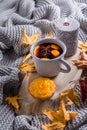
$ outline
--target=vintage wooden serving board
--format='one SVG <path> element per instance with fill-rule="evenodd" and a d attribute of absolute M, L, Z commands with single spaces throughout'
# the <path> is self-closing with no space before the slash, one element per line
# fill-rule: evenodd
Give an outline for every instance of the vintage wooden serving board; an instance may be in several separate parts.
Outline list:
<path fill-rule="evenodd" d="M 51 79 L 55 82 L 56 86 L 56 92 L 51 99 L 43 101 L 41 100 L 34 99 L 30 94 L 28 90 L 29 85 L 31 82 L 32 81 L 36 78 L 38 77 L 42 77 L 36 73 L 30 74 L 28 77 L 28 75 L 24 77 L 24 79 L 22 83 L 22 86 L 21 86 L 19 94 L 23 99 L 20 103 L 20 109 L 18 113 L 19 114 L 24 114 L 28 115 L 29 114 L 34 114 L 39 113 L 43 110 L 41 109 L 45 109 L 51 107 L 51 108 L 55 107 L 54 104 L 54 102 L 56 98 L 60 92 L 71 87 L 70 81 L 74 81 L 79 79 L 81 75 L 82 71 L 81 69 L 77 69 L 77 67 L 73 65 L 72 60 L 80 58 L 79 57 L 79 52 L 80 52 L 78 48 L 76 55 L 75 53 L 75 55 L 71 57 L 66 59 L 70 64 L 71 66 L 71 71 L 68 73 L 58 73 L 60 74 L 56 77 Z"/>

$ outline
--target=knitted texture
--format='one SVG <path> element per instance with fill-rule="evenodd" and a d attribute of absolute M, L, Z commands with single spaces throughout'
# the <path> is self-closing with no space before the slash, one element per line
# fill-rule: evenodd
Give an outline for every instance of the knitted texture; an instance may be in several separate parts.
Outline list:
<path fill-rule="evenodd" d="M 83 41 L 81 42 L 86 42 L 87 40 L 87 0 L 0 0 L 0 130 L 41 130 L 41 125 L 50 122 L 47 117 L 43 115 L 27 116 L 23 115 L 19 116 L 15 116 L 15 113 L 11 107 L 3 103 L 6 96 L 13 96 L 18 94 L 19 88 L 20 85 L 23 77 L 22 78 L 19 69 L 18 71 L 18 66 L 21 62 L 23 58 L 24 54 L 30 53 L 29 52 L 30 47 L 27 47 L 27 48 L 19 46 L 19 42 L 20 43 L 22 38 L 22 34 L 21 30 L 24 28 L 25 29 L 28 36 L 30 36 L 36 33 L 36 32 L 40 32 L 40 36 L 39 38 L 43 37 L 44 35 L 45 34 L 51 31 L 53 32 L 53 35 L 56 35 L 56 26 L 57 22 L 60 17 L 71 17 L 77 19 L 80 23 L 79 40 Z M 80 109 L 78 109 L 75 105 L 68 109 L 77 111 L 80 115 L 67 126 L 66 130 L 76 130 L 82 130 L 87 128 L 87 105 L 82 104 Z M 77 90 L 79 95 L 80 95 L 80 90 L 76 89 Z"/>
<path fill-rule="evenodd" d="M 42 130 L 41 126 L 45 124 L 51 123 L 50 122 L 50 120 L 44 115 L 38 115 L 32 116 L 20 115 L 22 116 L 18 116 L 15 118 L 15 122 L 14 125 L 15 123 L 14 128 L 16 130 L 21 130 L 19 129 L 24 130 Z"/>
<path fill-rule="evenodd" d="M 0 68 L 0 103 L 4 102 L 3 101 L 4 96 L 3 95 L 3 91 L 5 91 L 4 95 L 5 94 L 7 96 L 17 95 L 18 89 L 20 83 L 19 80 L 20 80 L 19 75 L 20 72 L 19 71 L 16 67 L 10 68 L 12 67 L 8 68 L 4 66 Z M 15 95 L 14 93 L 15 91 Z"/>
<path fill-rule="evenodd" d="M 15 115 L 13 109 L 8 106 L 5 104 L 1 105 L 0 106 L 0 130 L 13 130 L 13 122 L 15 118 Z"/>

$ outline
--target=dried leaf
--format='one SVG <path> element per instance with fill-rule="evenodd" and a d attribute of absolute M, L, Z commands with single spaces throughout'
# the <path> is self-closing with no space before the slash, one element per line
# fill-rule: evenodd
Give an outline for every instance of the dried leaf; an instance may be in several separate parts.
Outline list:
<path fill-rule="evenodd" d="M 50 124 L 42 126 L 43 129 L 46 130 L 64 130 L 64 129 L 68 122 L 74 118 L 78 115 L 77 113 L 73 112 L 70 111 L 70 112 L 66 110 L 65 104 L 66 105 L 63 100 L 60 102 L 59 110 L 57 112 L 49 109 L 47 110 L 43 110 L 43 112 L 46 116 L 47 114 L 47 116 L 52 122 L 52 124 Z"/>
<path fill-rule="evenodd" d="M 38 31 L 37 33 L 30 37 L 30 45 L 31 45 L 37 41 L 39 36 L 39 35 Z"/>
<path fill-rule="evenodd" d="M 70 116 L 66 109 L 64 101 L 62 100 L 59 107 L 59 111 L 57 111 L 58 115 L 59 116 L 60 116 L 61 121 L 59 121 L 65 124 L 66 124 L 66 122 L 70 120 Z"/>
<path fill-rule="evenodd" d="M 78 46 L 83 52 L 87 52 L 87 42 L 83 44 L 79 44 Z"/>
<path fill-rule="evenodd" d="M 73 103 L 71 99 L 66 96 L 65 100 L 66 104 L 67 105 L 71 106 Z"/>
<path fill-rule="evenodd" d="M 66 90 L 61 93 L 60 94 L 58 97 L 59 100 L 61 100 L 67 97 L 78 106 L 80 107 L 80 103 L 77 92 L 73 89 L 69 89 L 67 90 Z"/>
<path fill-rule="evenodd" d="M 73 112 L 69 112 L 70 117 L 70 121 L 71 120 L 75 118 L 77 118 L 75 117 L 79 114 Z"/>
<path fill-rule="evenodd" d="M 87 54 L 84 52 L 80 52 L 80 59 L 74 60 L 73 61 L 74 64 L 79 68 L 83 69 L 87 68 Z"/>
<path fill-rule="evenodd" d="M 43 114 L 47 115 L 47 116 L 50 120 L 54 122 L 59 121 L 58 113 L 50 109 L 47 109 L 42 111 L 43 113 Z"/>
<path fill-rule="evenodd" d="M 23 63 L 27 62 L 31 57 L 31 54 L 29 54 L 25 56 L 22 62 Z"/>
<path fill-rule="evenodd" d="M 32 43 L 36 42 L 39 36 L 39 33 L 33 34 L 35 35 L 29 36 L 27 35 L 25 30 L 23 28 L 22 31 L 22 40 L 19 44 L 20 46 L 24 45 L 28 46 L 34 44 Z"/>
<path fill-rule="evenodd" d="M 65 125 L 59 122 L 55 122 L 51 124 L 49 124 L 44 126 L 43 124 L 42 128 L 45 130 L 64 130 L 65 126 Z"/>
<path fill-rule="evenodd" d="M 25 30 L 23 28 L 22 31 L 22 40 L 19 45 L 21 46 L 22 45 L 27 45 L 25 44 L 29 45 L 30 41 L 30 37 L 28 37 Z"/>
<path fill-rule="evenodd" d="M 22 100 L 23 99 L 17 96 L 13 96 L 15 97 L 8 97 L 4 100 L 8 102 L 8 104 L 11 104 L 18 112 L 19 108 L 18 100 Z"/>
<path fill-rule="evenodd" d="M 84 43 L 86 44 L 83 44 L 84 47 L 87 47 L 87 42 Z"/>
<path fill-rule="evenodd" d="M 34 63 L 29 64 L 25 63 L 24 63 L 20 65 L 19 68 L 24 74 L 26 74 L 36 72 L 35 66 Z"/>
<path fill-rule="evenodd" d="M 46 38 L 51 38 L 52 36 L 52 32 L 48 33 L 45 37 Z"/>

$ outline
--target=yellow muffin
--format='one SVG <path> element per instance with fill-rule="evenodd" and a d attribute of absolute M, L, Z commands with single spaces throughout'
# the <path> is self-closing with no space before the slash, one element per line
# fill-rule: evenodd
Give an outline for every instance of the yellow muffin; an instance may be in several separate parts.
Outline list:
<path fill-rule="evenodd" d="M 44 78 L 40 77 L 41 78 L 38 78 L 32 81 L 29 86 L 29 91 L 31 95 L 35 98 L 43 100 L 50 98 L 55 92 L 55 87 L 56 87 L 53 81 L 48 78 Z"/>

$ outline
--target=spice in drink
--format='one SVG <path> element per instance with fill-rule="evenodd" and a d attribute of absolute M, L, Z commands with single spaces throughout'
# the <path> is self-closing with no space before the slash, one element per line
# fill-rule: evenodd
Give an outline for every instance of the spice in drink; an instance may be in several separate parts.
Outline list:
<path fill-rule="evenodd" d="M 59 57 L 62 53 L 63 52 L 61 48 L 62 47 L 60 47 L 57 45 L 53 43 L 46 43 L 36 46 L 36 48 L 34 50 L 34 55 L 37 57 L 42 59 L 43 60 L 44 60 L 47 59 L 45 60 L 49 59 L 53 59 Z"/>

